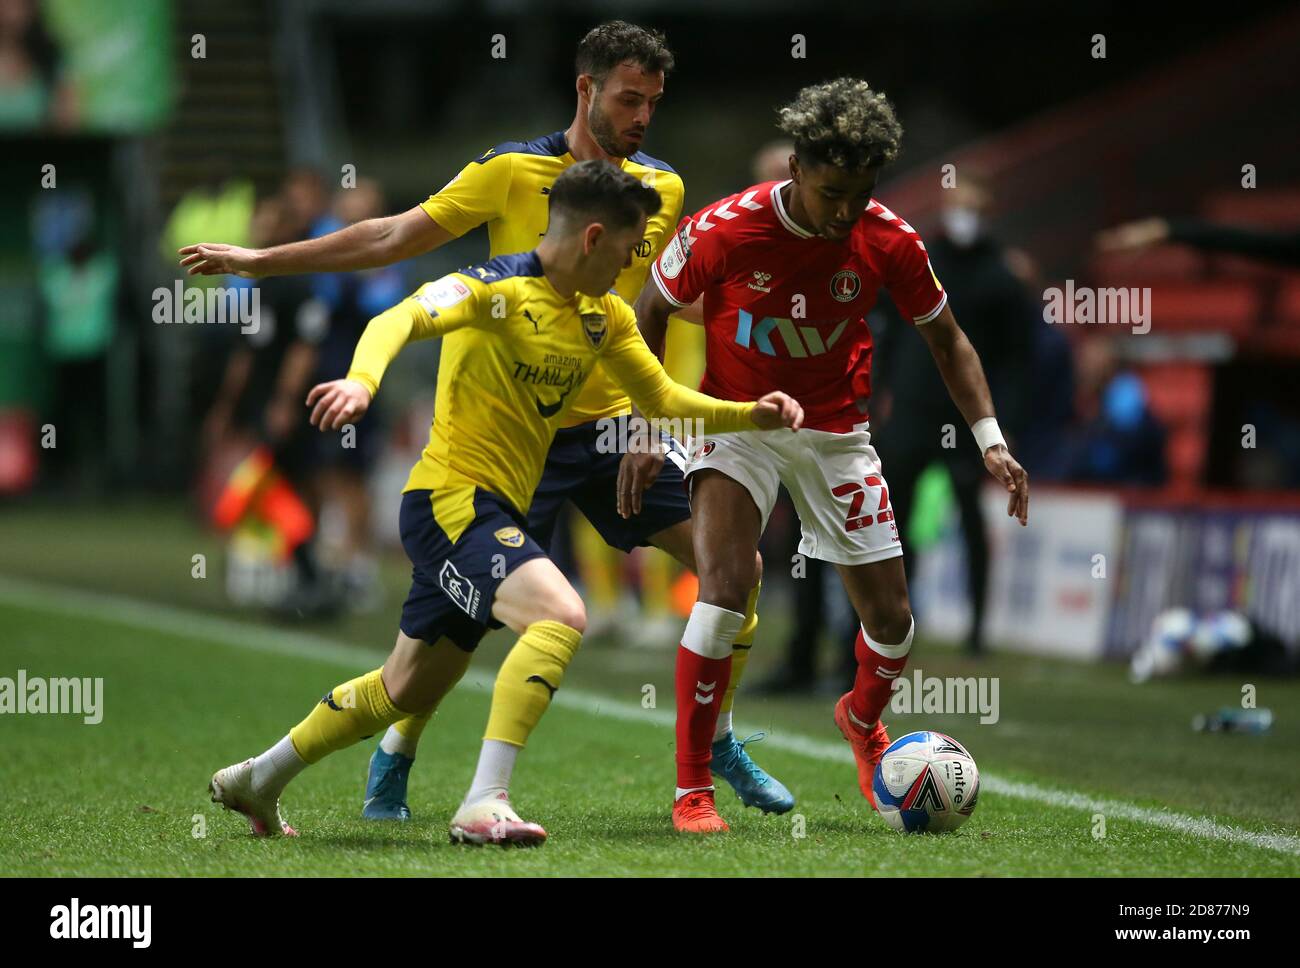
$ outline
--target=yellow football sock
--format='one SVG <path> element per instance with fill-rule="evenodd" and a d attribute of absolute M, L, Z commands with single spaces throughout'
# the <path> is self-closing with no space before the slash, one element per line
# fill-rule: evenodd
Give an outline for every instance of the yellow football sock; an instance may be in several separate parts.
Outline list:
<path fill-rule="evenodd" d="M 322 699 L 305 719 L 290 731 L 290 738 L 297 753 L 308 763 L 315 763 L 327 755 L 374 734 L 407 715 L 394 706 L 383 683 L 380 668 L 335 687 Z"/>
<path fill-rule="evenodd" d="M 582 635 L 576 629 L 555 621 L 546 620 L 531 624 L 514 645 L 500 668 L 495 684 L 485 740 L 496 740 L 522 747 L 548 707 L 554 693 L 561 684 L 565 670 L 579 647 Z"/>
<path fill-rule="evenodd" d="M 751 591 L 747 600 L 745 618 L 740 631 L 733 643 L 731 673 L 727 689 L 719 708 L 719 713 L 727 713 L 731 711 L 736 690 L 741 680 L 748 661 L 758 622 L 756 607 L 761 587 L 761 580 Z"/>
<path fill-rule="evenodd" d="M 432 650 L 431 677 L 436 681 L 436 696 L 429 710 L 421 714 L 410 715 L 392 725 L 406 740 L 416 744 L 442 700 L 458 683 L 468 668 L 472 655 L 456 646 L 450 639 L 443 637 L 427 648 Z"/>

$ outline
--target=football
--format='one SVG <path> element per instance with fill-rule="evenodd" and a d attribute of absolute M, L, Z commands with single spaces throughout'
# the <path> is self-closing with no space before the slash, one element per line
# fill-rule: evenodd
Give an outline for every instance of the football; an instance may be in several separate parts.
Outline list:
<path fill-rule="evenodd" d="M 878 811 L 889 825 L 900 832 L 949 832 L 957 829 L 968 819 L 976 806 L 979 790 L 979 776 L 975 761 L 961 744 L 947 735 L 932 731 L 918 731 L 906 735 L 895 741 L 884 753 L 874 775 L 873 789 Z"/>

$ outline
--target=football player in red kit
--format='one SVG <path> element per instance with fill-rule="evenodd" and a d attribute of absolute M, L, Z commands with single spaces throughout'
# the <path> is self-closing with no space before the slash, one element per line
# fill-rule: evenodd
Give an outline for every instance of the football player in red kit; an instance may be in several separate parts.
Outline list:
<path fill-rule="evenodd" d="M 872 339 L 864 318 L 883 287 L 926 340 L 952 398 L 974 433 L 988 471 L 1009 490 L 1008 514 L 1028 523 L 1028 477 L 1004 444 L 979 358 L 957 324 L 918 233 L 872 196 L 879 171 L 896 156 L 902 131 L 889 101 L 862 80 L 844 78 L 803 89 L 780 113 L 780 127 L 795 144 L 788 180 L 755 185 L 687 217 L 652 268 L 652 280 L 635 304 L 640 325 L 649 347 L 661 354 L 669 314 L 703 297 L 708 363 L 700 390 L 727 400 L 751 400 L 778 388 L 802 401 L 806 416 L 804 430 L 724 435 L 695 440 L 686 472 L 694 516 L 699 592 L 677 654 L 677 787 L 672 820 L 679 831 L 709 832 L 729 829 L 716 810 L 708 765 L 718 711 L 712 697 L 724 694 L 729 677 L 732 642 L 744 618 L 747 592 L 756 585 L 755 550 L 782 483 L 795 503 L 802 524 L 801 553 L 835 564 L 860 621 L 855 685 L 836 705 L 834 719 L 856 756 L 860 789 L 873 807 L 872 774 L 890 740 L 880 716 L 913 642 L 915 630 L 901 558 L 902 548 L 879 457 L 872 445 L 868 412 Z"/>

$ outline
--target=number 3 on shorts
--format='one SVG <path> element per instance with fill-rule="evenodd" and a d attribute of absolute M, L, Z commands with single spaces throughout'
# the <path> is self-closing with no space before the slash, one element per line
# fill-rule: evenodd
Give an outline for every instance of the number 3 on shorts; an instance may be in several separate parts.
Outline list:
<path fill-rule="evenodd" d="M 882 479 L 875 475 L 869 475 L 864 478 L 865 486 L 880 488 L 879 505 L 875 514 L 860 515 L 867 494 L 862 484 L 850 481 L 836 486 L 830 492 L 837 497 L 852 495 L 844 526 L 846 532 L 851 532 L 870 526 L 876 521 L 882 523 L 894 521 L 893 509 L 889 508 L 888 491 Z"/>

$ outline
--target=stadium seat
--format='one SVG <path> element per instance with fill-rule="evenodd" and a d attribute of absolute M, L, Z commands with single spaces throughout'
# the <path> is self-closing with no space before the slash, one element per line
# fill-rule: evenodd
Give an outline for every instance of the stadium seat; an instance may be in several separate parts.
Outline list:
<path fill-rule="evenodd" d="M 1166 457 L 1171 486 L 1186 488 L 1199 484 L 1205 463 L 1213 381 L 1210 366 L 1196 363 L 1165 363 L 1145 366 L 1138 371 L 1147 391 L 1149 405 L 1153 414 L 1167 430 Z"/>
<path fill-rule="evenodd" d="M 1208 366 L 1196 363 L 1166 363 L 1144 366 L 1138 371 L 1146 389 L 1151 410 L 1160 422 L 1169 428 L 1203 424 L 1210 410 L 1212 390 L 1212 373 Z"/>
<path fill-rule="evenodd" d="M 1111 252 L 1099 253 L 1094 257 L 1091 268 L 1093 277 L 1099 286 L 1146 286 L 1158 281 L 1194 279 L 1204 274 L 1206 260 L 1202 254 L 1184 246 L 1165 245 L 1135 252 Z"/>
<path fill-rule="evenodd" d="M 1202 428 L 1182 427 L 1170 433 L 1166 446 L 1166 458 L 1169 471 L 1169 484 L 1177 486 L 1192 486 L 1200 482 L 1205 462 L 1207 446 L 1206 436 Z"/>
<path fill-rule="evenodd" d="M 1272 285 L 1297 277 L 1297 270 L 1264 261 L 1233 255 L 1215 255 L 1209 259 L 1209 269 L 1212 276 L 1219 278 L 1248 281 L 1259 284 Z"/>
<path fill-rule="evenodd" d="M 1300 277 L 1293 276 L 1281 285 L 1277 297 L 1275 323 L 1283 325 L 1300 326 Z"/>
<path fill-rule="evenodd" d="M 1207 196 L 1201 210 L 1204 217 L 1213 221 L 1263 228 L 1295 228 L 1300 226 L 1300 189 L 1263 190 L 1259 189 L 1247 190 L 1238 189 Z"/>
<path fill-rule="evenodd" d="M 1206 282 L 1166 282 L 1152 286 L 1152 331 L 1162 333 L 1217 332 L 1240 338 L 1247 336 L 1256 324 L 1261 301 L 1260 293 L 1254 284 L 1240 281 L 1219 280 Z"/>

